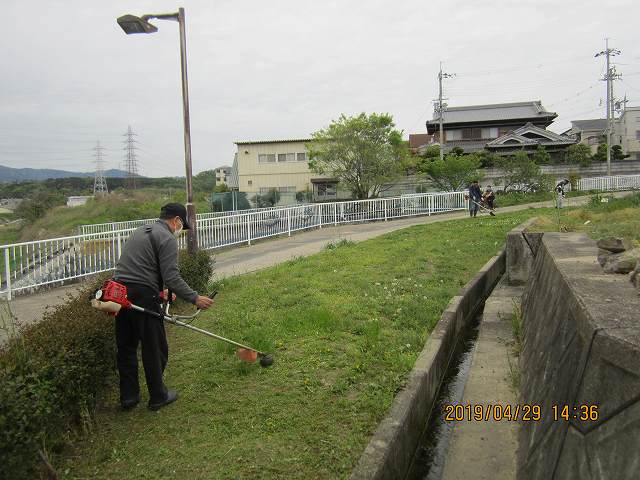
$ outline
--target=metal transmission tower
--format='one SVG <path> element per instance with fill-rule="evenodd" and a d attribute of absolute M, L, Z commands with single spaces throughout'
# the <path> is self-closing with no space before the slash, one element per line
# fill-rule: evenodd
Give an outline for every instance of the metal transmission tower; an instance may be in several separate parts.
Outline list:
<path fill-rule="evenodd" d="M 606 104 L 607 126 L 607 175 L 611 177 L 611 148 L 612 120 L 614 109 L 613 84 L 612 81 L 621 77 L 616 71 L 615 66 L 611 66 L 610 57 L 620 55 L 621 51 L 609 47 L 608 37 L 605 41 L 605 50 L 597 53 L 595 57 L 606 56 L 606 71 L 605 75 L 601 80 L 606 81 L 606 86 L 607 100 Z"/>
<path fill-rule="evenodd" d="M 131 126 L 129 126 L 127 132 L 123 135 L 126 137 L 124 141 L 125 145 L 124 149 L 126 153 L 125 158 L 125 169 L 127 173 L 126 180 L 126 189 L 136 189 L 136 178 L 138 175 L 138 169 L 136 155 L 136 141 L 133 137 L 137 135 L 132 130 Z"/>
<path fill-rule="evenodd" d="M 443 116 L 444 110 L 447 105 L 443 101 L 443 81 L 444 78 L 451 78 L 455 77 L 455 74 L 444 73 L 442 70 L 442 62 L 440 62 L 440 67 L 438 75 L 439 91 L 438 99 L 435 103 L 434 113 L 438 115 L 439 121 L 439 132 L 440 154 L 441 161 L 444 157 L 444 145 L 443 122 Z"/>
<path fill-rule="evenodd" d="M 104 147 L 100 146 L 100 142 L 98 139 L 96 147 L 94 147 L 94 154 L 96 166 L 95 176 L 94 181 L 94 187 L 93 192 L 94 196 L 100 194 L 108 194 L 108 189 L 106 181 L 104 174 L 104 163 L 103 159 L 104 155 Z"/>

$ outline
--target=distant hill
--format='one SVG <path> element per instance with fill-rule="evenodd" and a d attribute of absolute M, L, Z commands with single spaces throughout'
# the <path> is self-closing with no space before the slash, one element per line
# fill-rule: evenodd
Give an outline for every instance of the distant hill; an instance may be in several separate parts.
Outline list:
<path fill-rule="evenodd" d="M 62 170 L 50 169 L 18 168 L 14 168 L 0 165 L 0 182 L 8 182 L 32 180 L 43 180 L 53 178 L 86 177 L 93 177 L 95 172 L 74 172 Z M 105 171 L 105 176 L 111 178 L 121 178 L 126 177 L 127 172 L 116 169 L 110 169 Z"/>

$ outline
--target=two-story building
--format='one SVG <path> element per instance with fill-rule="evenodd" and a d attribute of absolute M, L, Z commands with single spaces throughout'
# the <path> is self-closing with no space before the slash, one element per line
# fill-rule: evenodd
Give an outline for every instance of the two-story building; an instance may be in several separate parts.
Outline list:
<path fill-rule="evenodd" d="M 584 120 L 577 120 L 571 121 L 571 128 L 562 133 L 562 134 L 572 137 L 578 142 L 589 146 L 592 153 L 596 153 L 598 145 L 606 142 L 607 120 L 605 119 L 586 119 Z"/>
<path fill-rule="evenodd" d="M 505 155 L 521 149 L 532 152 L 541 144 L 550 154 L 559 154 L 576 141 L 571 138 L 545 129 L 557 118 L 557 113 L 548 111 L 542 105 L 540 101 L 520 102 L 452 107 L 445 108 L 442 115 L 443 138 L 441 143 L 439 134 L 440 117 L 436 114 L 432 120 L 426 122 L 427 133 L 434 136 L 434 142 L 442 144 L 443 151 L 447 152 L 456 147 L 462 148 L 466 154 L 486 150 Z"/>
<path fill-rule="evenodd" d="M 241 141 L 235 142 L 237 149 L 234 162 L 235 175 L 237 176 L 237 188 L 234 181 L 233 187 L 242 192 L 247 192 L 250 199 L 254 195 L 259 194 L 263 195 L 276 188 L 281 194 L 281 203 L 292 203 L 296 193 L 310 191 L 315 201 L 325 201 L 348 197 L 348 193 L 339 191 L 338 186 L 338 180 L 327 175 L 323 175 L 312 172 L 309 168 L 309 161 L 306 143 L 311 141 L 310 137 L 300 139 L 293 139 L 261 141 Z"/>
<path fill-rule="evenodd" d="M 624 153 L 629 154 L 631 160 L 640 160 L 640 105 L 633 107 L 626 107 L 620 117 L 614 121 L 612 144 L 620 144 Z"/>

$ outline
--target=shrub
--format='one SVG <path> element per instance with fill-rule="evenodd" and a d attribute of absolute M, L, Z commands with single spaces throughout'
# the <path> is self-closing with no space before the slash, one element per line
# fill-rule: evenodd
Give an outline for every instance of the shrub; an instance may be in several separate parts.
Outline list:
<path fill-rule="evenodd" d="M 181 250 L 179 256 L 179 269 L 182 277 L 190 287 L 196 291 L 201 295 L 206 295 L 209 282 L 213 274 L 215 261 L 205 250 L 199 250 L 192 254 L 185 250 Z"/>
<path fill-rule="evenodd" d="M 115 365 L 115 346 L 114 323 L 110 317 L 90 307 L 88 297 L 103 281 L 103 276 L 75 297 L 70 297 L 66 303 L 44 314 L 42 321 L 23 328 L 20 336 L 12 339 L 0 350 L 0 458 L 0 478 L 38 478 L 39 456 L 62 445 L 68 431 L 79 425 L 95 405 L 97 395 L 113 374 Z"/>

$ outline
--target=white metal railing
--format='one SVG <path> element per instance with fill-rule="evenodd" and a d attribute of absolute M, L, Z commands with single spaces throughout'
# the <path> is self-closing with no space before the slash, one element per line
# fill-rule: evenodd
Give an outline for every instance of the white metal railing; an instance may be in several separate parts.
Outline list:
<path fill-rule="evenodd" d="M 198 219 L 198 245 L 204 249 L 214 249 L 244 243 L 250 244 L 253 240 L 295 232 L 301 230 L 348 223 L 386 220 L 419 215 L 428 215 L 468 208 L 465 192 L 454 192 L 419 194 L 397 197 L 292 206 L 232 215 L 204 217 Z M 113 269 L 119 259 L 124 243 L 134 229 L 155 219 L 113 223 L 128 226 L 123 229 L 5 245 L 0 246 L 0 293 L 4 293 L 9 300 L 15 292 L 28 292 L 42 286 L 66 281 Z M 181 236 L 178 241 L 182 249 L 186 246 L 186 236 Z"/>
<path fill-rule="evenodd" d="M 640 189 L 640 175 L 621 175 L 617 176 L 609 176 L 585 178 L 579 179 L 577 189 L 578 190 L 586 191 L 591 190 L 610 191 L 619 190 Z"/>
<path fill-rule="evenodd" d="M 109 222 L 94 224 L 87 224 L 78 226 L 78 234 L 80 235 L 113 232 L 130 229 L 155 222 L 158 218 L 149 218 L 143 219 L 125 221 Z M 214 218 L 230 216 L 242 214 L 269 211 L 273 211 L 292 207 L 290 206 L 276 206 L 274 207 L 268 207 L 222 212 L 209 212 L 196 214 L 196 220 L 199 225 L 202 220 Z"/>

